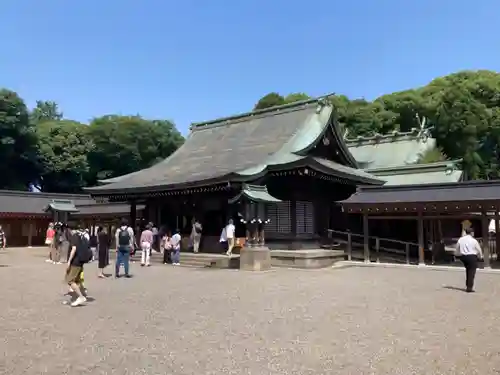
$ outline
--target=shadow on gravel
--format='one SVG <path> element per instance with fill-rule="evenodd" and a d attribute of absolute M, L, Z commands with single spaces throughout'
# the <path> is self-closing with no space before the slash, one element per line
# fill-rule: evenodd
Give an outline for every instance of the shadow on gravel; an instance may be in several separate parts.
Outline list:
<path fill-rule="evenodd" d="M 443 286 L 443 289 L 445 289 L 457 291 L 466 292 L 466 288 L 463 288 L 451 286 Z"/>

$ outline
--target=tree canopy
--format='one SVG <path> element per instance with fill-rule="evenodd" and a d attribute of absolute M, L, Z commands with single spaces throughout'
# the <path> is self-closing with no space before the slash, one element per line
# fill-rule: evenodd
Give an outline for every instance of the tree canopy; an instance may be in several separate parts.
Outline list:
<path fill-rule="evenodd" d="M 471 179 L 487 179 L 500 178 L 500 74 L 490 71 L 463 71 L 435 79 L 426 86 L 385 95 L 371 101 L 363 99 L 350 99 L 342 95 L 336 95 L 330 98 L 336 110 L 337 120 L 343 128 L 348 130 L 349 137 L 379 133 L 384 134 L 395 130 L 406 131 L 419 127 L 421 119 L 425 117 L 438 146 L 438 150 L 422 158 L 422 162 L 448 159 L 463 159 L 463 167 Z M 275 91 L 265 96 L 256 103 L 255 108 L 262 109 L 279 103 L 283 104 L 307 98 L 305 94 L 300 93 L 283 96 Z"/>
<path fill-rule="evenodd" d="M 22 189 L 37 178 L 37 139 L 34 127 L 30 122 L 28 110 L 23 100 L 14 92 L 4 89 L 0 89 L 0 184 L 0 188 Z"/>
<path fill-rule="evenodd" d="M 184 139 L 172 122 L 160 119 L 151 120 L 136 116 L 109 115 L 93 119 L 88 125 L 62 117 L 63 113 L 56 102 L 39 100 L 30 112 L 24 102 L 15 92 L 4 89 L 0 92 L 0 169 L 0 189 L 15 189 L 26 190 L 31 184 L 47 192 L 56 192 L 79 193 L 84 187 L 96 185 L 98 179 L 112 178 L 150 166 L 171 154 L 182 144 Z"/>

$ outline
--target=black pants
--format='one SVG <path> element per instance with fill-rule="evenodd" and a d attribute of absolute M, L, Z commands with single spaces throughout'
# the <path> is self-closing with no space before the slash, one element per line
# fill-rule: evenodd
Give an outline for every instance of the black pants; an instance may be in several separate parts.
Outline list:
<path fill-rule="evenodd" d="M 466 272 L 466 286 L 468 291 L 472 291 L 474 286 L 474 281 L 478 264 L 478 259 L 476 255 L 464 255 L 460 257 L 460 259 L 464 265 Z"/>

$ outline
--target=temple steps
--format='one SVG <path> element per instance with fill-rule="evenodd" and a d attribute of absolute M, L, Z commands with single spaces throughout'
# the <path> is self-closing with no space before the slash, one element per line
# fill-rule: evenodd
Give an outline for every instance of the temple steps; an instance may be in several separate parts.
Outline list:
<path fill-rule="evenodd" d="M 204 268 L 226 269 L 233 268 L 239 268 L 239 255 L 232 255 L 231 257 L 221 254 L 197 253 L 185 252 L 181 252 L 180 257 L 180 265 L 185 267 Z M 156 264 L 163 264 L 163 254 L 153 251 L 151 258 L 151 263 Z M 135 255 L 131 258 L 135 263 L 139 263 L 141 260 L 141 252 L 137 251 Z"/>

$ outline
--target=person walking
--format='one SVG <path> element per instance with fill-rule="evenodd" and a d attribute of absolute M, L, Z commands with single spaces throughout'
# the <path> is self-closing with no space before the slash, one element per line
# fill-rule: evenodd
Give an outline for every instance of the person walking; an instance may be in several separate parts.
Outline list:
<path fill-rule="evenodd" d="M 93 256 L 92 257 L 92 262 L 98 259 L 98 251 L 97 253 L 98 241 L 97 234 L 90 234 L 89 230 L 85 232 L 89 233 L 90 239 L 90 248 L 92 252 Z"/>
<path fill-rule="evenodd" d="M 109 237 L 107 233 L 102 226 L 99 226 L 97 232 L 97 240 L 98 262 L 98 267 L 99 271 L 98 276 L 100 278 L 105 278 L 104 272 L 104 268 L 109 265 Z"/>
<path fill-rule="evenodd" d="M 64 233 L 64 227 L 62 223 L 56 223 L 54 227 L 55 231 L 54 240 L 51 247 L 51 254 L 50 258 L 52 259 L 52 263 L 55 264 L 61 264 L 60 259 L 61 261 L 61 253 L 64 237 L 63 239 Z M 68 258 L 69 260 L 69 256 L 68 254 Z"/>
<path fill-rule="evenodd" d="M 83 266 L 91 260 L 92 256 L 89 244 L 89 238 L 85 236 L 85 233 L 78 228 L 73 235 L 71 242 L 71 249 L 65 275 L 65 280 L 68 285 L 71 292 L 76 293 L 77 297 L 71 304 L 71 306 L 78 306 L 86 302 L 85 292 L 85 288 L 83 284 Z"/>
<path fill-rule="evenodd" d="M 141 234 L 140 240 L 141 248 L 141 266 L 145 266 L 150 267 L 150 260 L 151 252 L 154 240 L 154 236 L 152 230 L 152 225 L 148 224 Z"/>
<path fill-rule="evenodd" d="M 225 228 L 225 234 L 226 236 L 228 249 L 226 253 L 228 256 L 232 256 L 232 251 L 234 247 L 235 243 L 235 226 L 233 220 L 234 219 L 229 219 L 227 226 Z"/>
<path fill-rule="evenodd" d="M 0 225 L 0 249 L 4 249 L 6 248 L 7 240 L 6 235 L 3 229 L 2 225 Z"/>
<path fill-rule="evenodd" d="M 117 253 L 115 267 L 115 277 L 117 278 L 121 277 L 119 273 L 122 262 L 124 266 L 125 277 L 130 278 L 129 269 L 130 259 L 130 255 L 134 248 L 135 242 L 133 229 L 129 226 L 126 219 L 122 219 L 120 227 L 116 231 L 115 237 L 117 246 Z"/>
<path fill-rule="evenodd" d="M 172 257 L 171 255 L 173 265 L 176 266 L 180 265 L 180 253 L 182 238 L 180 234 L 180 230 L 176 228 L 175 234 L 171 237 L 170 242 L 172 250 Z"/>
<path fill-rule="evenodd" d="M 466 292 L 470 293 L 474 291 L 474 282 L 479 259 L 483 259 L 483 255 L 481 247 L 478 241 L 473 237 L 474 233 L 472 227 L 466 227 L 464 230 L 464 235 L 457 241 L 456 250 L 456 255 L 462 262 L 466 271 Z M 486 236 L 485 232 L 484 236 Z"/>
<path fill-rule="evenodd" d="M 193 251 L 194 253 L 198 253 L 201 240 L 202 232 L 202 228 L 203 228 L 200 222 L 195 218 L 193 220 L 191 233 L 190 238 L 191 242 L 193 246 Z"/>
<path fill-rule="evenodd" d="M 153 236 L 152 250 L 159 251 L 160 251 L 159 245 L 160 239 L 159 231 L 156 225 L 154 225 L 151 221 L 149 224 L 151 227 L 151 229 Z"/>
<path fill-rule="evenodd" d="M 48 226 L 46 233 L 45 245 L 47 245 L 49 250 L 49 252 L 48 259 L 46 259 L 47 264 L 52 262 L 52 248 L 54 241 L 55 233 L 54 226 L 54 225 L 51 221 Z"/>
<path fill-rule="evenodd" d="M 73 235 L 73 234 L 70 228 L 67 224 L 63 224 L 61 230 L 61 235 L 59 241 L 59 250 L 58 254 L 59 258 L 65 254 L 66 256 L 66 260 L 69 260 L 69 256 L 71 251 L 71 242 Z"/>

